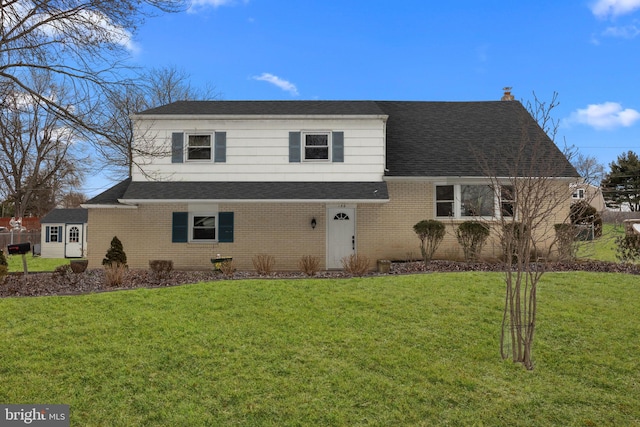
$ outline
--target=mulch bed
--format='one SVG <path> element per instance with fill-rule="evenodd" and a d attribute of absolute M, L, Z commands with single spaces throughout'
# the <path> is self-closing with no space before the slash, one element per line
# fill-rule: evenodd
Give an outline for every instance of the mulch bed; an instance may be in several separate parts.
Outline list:
<path fill-rule="evenodd" d="M 167 287 L 206 281 L 260 278 L 264 279 L 295 278 L 307 278 L 302 272 L 279 272 L 266 276 L 261 276 L 253 272 L 236 272 L 230 277 L 211 271 L 172 271 L 166 279 L 159 279 L 148 270 L 130 270 L 126 272 L 122 284 L 116 287 L 107 286 L 103 269 L 93 269 L 80 274 L 70 273 L 63 274 L 49 273 L 30 273 L 25 277 L 21 274 L 9 274 L 0 286 L 0 297 L 67 295 L 74 295 L 127 289 Z M 433 261 L 426 266 L 421 262 L 400 262 L 392 263 L 389 273 L 370 272 L 366 276 L 377 276 L 439 272 L 486 271 L 497 272 L 503 269 L 502 263 L 471 263 L 444 261 Z M 572 263 L 557 263 L 539 264 L 540 268 L 550 271 L 563 272 L 580 271 L 640 274 L 640 266 L 605 262 L 576 262 Z M 323 271 L 314 276 L 320 278 L 343 278 L 352 276 L 342 271 Z"/>

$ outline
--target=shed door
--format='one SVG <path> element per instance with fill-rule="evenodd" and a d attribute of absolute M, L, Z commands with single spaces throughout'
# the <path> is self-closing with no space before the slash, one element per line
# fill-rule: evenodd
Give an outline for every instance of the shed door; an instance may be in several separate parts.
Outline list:
<path fill-rule="evenodd" d="M 327 240 L 327 268 L 332 269 L 339 269 L 343 268 L 342 259 L 355 253 L 355 208 L 329 208 L 327 211 L 327 231 L 328 235 Z"/>
<path fill-rule="evenodd" d="M 83 255 L 83 224 L 67 224 L 66 228 L 65 249 L 65 257 L 70 258 L 81 258 Z"/>

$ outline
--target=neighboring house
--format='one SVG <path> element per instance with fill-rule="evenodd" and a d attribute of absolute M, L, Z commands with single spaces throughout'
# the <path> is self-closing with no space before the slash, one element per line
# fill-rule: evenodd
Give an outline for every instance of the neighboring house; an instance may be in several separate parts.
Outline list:
<path fill-rule="evenodd" d="M 572 194 L 572 203 L 580 201 L 586 201 L 599 212 L 604 211 L 606 207 L 601 188 L 595 185 L 580 183 L 582 184 L 571 184 Z"/>
<path fill-rule="evenodd" d="M 131 177 L 83 204 L 89 209 L 89 267 L 99 266 L 114 235 L 122 241 L 130 267 L 148 267 L 148 260 L 172 259 L 176 268 L 211 268 L 210 258 L 232 257 L 238 269 L 253 269 L 252 258 L 259 253 L 274 256 L 277 270 L 296 270 L 302 255 L 317 256 L 325 269 L 342 269 L 341 259 L 354 253 L 367 256 L 374 267 L 375 260 L 420 258 L 419 241 L 412 226 L 423 219 L 435 218 L 446 222 L 450 230 L 437 255 L 443 257 L 460 252 L 451 228 L 466 219 L 483 218 L 488 220 L 513 211 L 513 200 L 496 198 L 490 177 L 512 178 L 515 164 L 535 176 L 546 176 L 552 166 L 552 175 L 567 193 L 578 174 L 519 102 L 269 101 L 183 101 L 134 114 L 137 144 L 167 155 L 135 159 L 144 170 L 136 170 Z M 486 249 L 487 256 L 499 256 L 499 242 L 493 241 Z M 569 193 L 565 205 L 558 205 L 557 219 L 568 217 Z"/>
<path fill-rule="evenodd" d="M 50 212 L 40 220 L 41 226 L 41 257 L 46 258 L 81 258 L 86 255 L 87 245 L 87 227 L 88 213 L 87 209 L 81 208 L 76 208 L 72 209 L 55 209 Z"/>

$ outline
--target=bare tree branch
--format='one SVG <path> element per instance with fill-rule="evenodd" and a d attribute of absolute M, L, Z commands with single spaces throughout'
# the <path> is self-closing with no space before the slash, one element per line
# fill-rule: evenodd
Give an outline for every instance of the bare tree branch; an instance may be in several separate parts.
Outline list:
<path fill-rule="evenodd" d="M 87 159 L 82 159 L 76 146 L 76 132 L 57 116 L 47 109 L 40 100 L 44 98 L 64 102 L 67 96 L 64 89 L 54 84 L 49 74 L 33 74 L 28 84 L 39 92 L 40 96 L 36 97 L 22 90 L 20 85 L 11 86 L 5 85 L 2 93 L 4 104 L 0 114 L 0 161 L 0 176 L 4 197 L 15 204 L 15 216 L 23 216 L 28 210 L 35 215 L 42 215 L 55 206 L 60 192 L 65 188 L 79 185 Z"/>
<path fill-rule="evenodd" d="M 102 133 L 101 127 L 87 119 L 91 116 L 77 114 L 76 110 L 55 100 L 44 98 L 30 83 L 29 77 L 34 71 L 43 70 L 49 72 L 52 78 L 68 88 L 73 99 L 88 101 L 97 97 L 106 89 L 122 80 L 118 74 L 131 47 L 132 37 L 140 23 L 155 10 L 173 12 L 184 10 L 187 5 L 186 0 L 0 0 L 0 86 L 16 85 L 36 99 L 43 107 L 77 127 L 89 133 Z"/>

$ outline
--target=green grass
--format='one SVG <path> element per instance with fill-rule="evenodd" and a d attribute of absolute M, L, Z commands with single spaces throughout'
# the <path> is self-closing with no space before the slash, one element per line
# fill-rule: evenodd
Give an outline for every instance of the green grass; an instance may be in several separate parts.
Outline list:
<path fill-rule="evenodd" d="M 72 426 L 202 426 L 225 425 L 277 426 L 391 426 L 474 425 L 481 426 L 640 426 L 640 371 L 637 358 L 640 353 L 639 282 L 636 276 L 587 273 L 547 273 L 539 288 L 539 320 L 534 350 L 535 370 L 531 372 L 499 358 L 498 343 L 503 295 L 502 275 L 495 273 L 453 273 L 333 280 L 265 280 L 225 281 L 160 289 L 146 289 L 68 297 L 15 298 L 0 300 L 0 401 L 7 403 L 70 403 Z"/>
<path fill-rule="evenodd" d="M 603 226 L 603 231 L 602 236 L 592 241 L 580 242 L 577 255 L 579 259 L 593 260 L 602 261 L 617 262 L 616 255 L 616 246 L 615 239 L 620 236 L 624 235 L 624 229 L 622 225 L 616 226 L 614 224 L 606 223 Z"/>
<path fill-rule="evenodd" d="M 29 272 L 48 272 L 54 271 L 57 266 L 65 264 L 69 264 L 70 260 L 68 259 L 47 258 L 35 257 L 28 253 L 25 257 L 27 261 L 27 268 Z M 5 255 L 8 263 L 8 272 L 24 272 L 22 257 L 21 255 Z"/>

